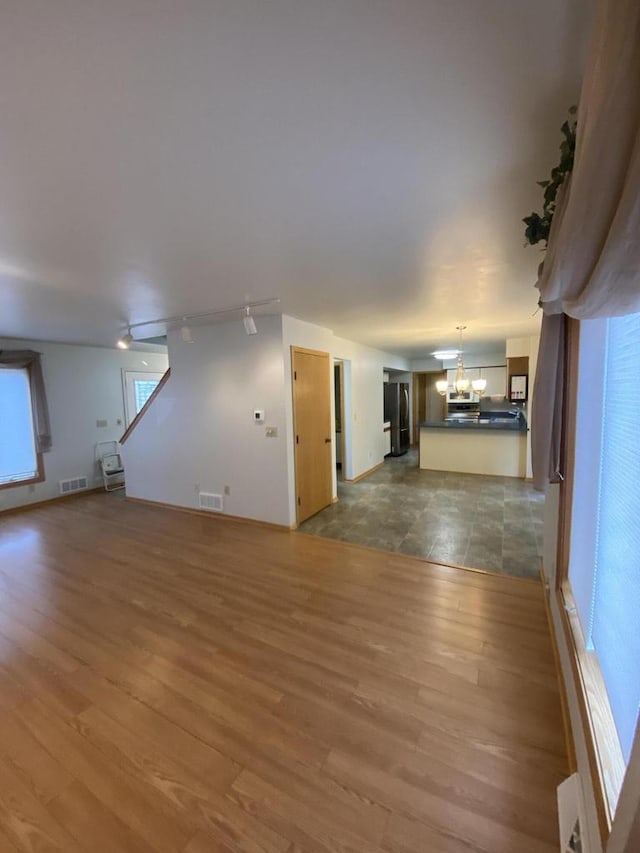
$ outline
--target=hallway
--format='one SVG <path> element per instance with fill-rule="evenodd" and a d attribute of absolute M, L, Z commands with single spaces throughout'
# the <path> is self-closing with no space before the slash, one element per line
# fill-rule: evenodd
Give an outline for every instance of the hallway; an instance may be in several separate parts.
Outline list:
<path fill-rule="evenodd" d="M 338 482 L 339 501 L 301 525 L 301 532 L 425 558 L 433 561 L 486 570 L 521 577 L 538 578 L 540 566 L 544 504 L 544 496 L 534 490 L 531 483 L 518 479 L 420 470 L 417 466 L 417 451 L 412 450 L 403 457 L 388 457 L 382 467 L 360 482 L 352 483 Z"/>

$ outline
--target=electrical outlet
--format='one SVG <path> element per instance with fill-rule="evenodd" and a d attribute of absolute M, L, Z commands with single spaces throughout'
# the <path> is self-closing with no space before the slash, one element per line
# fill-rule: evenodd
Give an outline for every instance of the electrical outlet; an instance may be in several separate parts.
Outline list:
<path fill-rule="evenodd" d="M 105 419 L 100 419 L 96 420 L 96 427 L 100 428 L 104 428 L 108 426 L 108 421 Z"/>
<path fill-rule="evenodd" d="M 200 483 L 198 482 L 197 481 L 194 485 L 194 489 L 196 493 L 199 493 L 200 491 Z"/>
<path fill-rule="evenodd" d="M 278 433 L 277 427 L 273 426 L 268 426 L 266 427 L 265 428 L 265 436 L 268 437 L 272 438 L 277 437 Z"/>
<path fill-rule="evenodd" d="M 224 495 L 229 496 L 231 493 L 231 489 L 229 485 L 224 485 Z"/>

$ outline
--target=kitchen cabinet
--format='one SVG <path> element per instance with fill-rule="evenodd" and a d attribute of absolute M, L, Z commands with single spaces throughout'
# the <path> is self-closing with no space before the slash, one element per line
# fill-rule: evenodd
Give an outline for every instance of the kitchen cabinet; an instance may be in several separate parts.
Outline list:
<path fill-rule="evenodd" d="M 470 382 L 476 379 L 481 378 L 481 371 L 488 368 L 465 368 L 465 373 Z M 447 381 L 449 386 L 453 386 L 455 381 L 456 369 L 448 369 L 447 372 Z"/>
<path fill-rule="evenodd" d="M 481 377 L 487 380 L 487 385 L 484 393 L 484 397 L 499 396 L 504 397 L 506 394 L 506 387 L 507 375 L 506 366 L 497 366 L 493 367 L 486 367 L 481 369 Z"/>
<path fill-rule="evenodd" d="M 470 368 L 464 370 L 470 382 L 476 379 L 482 378 L 487 380 L 487 385 L 483 395 L 484 397 L 499 396 L 504 397 L 507 392 L 506 388 L 507 380 L 507 370 L 506 366 L 490 366 L 492 367 Z M 450 368 L 447 372 L 447 381 L 449 386 L 453 386 L 455 380 L 456 370 Z"/>

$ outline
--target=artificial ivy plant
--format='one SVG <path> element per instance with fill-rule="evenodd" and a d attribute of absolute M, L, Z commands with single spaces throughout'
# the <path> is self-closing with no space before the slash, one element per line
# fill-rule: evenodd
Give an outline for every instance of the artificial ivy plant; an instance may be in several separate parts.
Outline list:
<path fill-rule="evenodd" d="M 533 212 L 522 220 L 525 224 L 525 239 L 528 244 L 533 245 L 543 241 L 547 245 L 554 213 L 556 208 L 556 200 L 558 192 L 568 174 L 573 170 L 576 138 L 576 120 L 577 106 L 572 106 L 569 110 L 569 118 L 565 120 L 561 127 L 563 138 L 560 148 L 561 154 L 559 164 L 552 169 L 550 179 L 537 182 L 544 190 L 542 214 Z"/>

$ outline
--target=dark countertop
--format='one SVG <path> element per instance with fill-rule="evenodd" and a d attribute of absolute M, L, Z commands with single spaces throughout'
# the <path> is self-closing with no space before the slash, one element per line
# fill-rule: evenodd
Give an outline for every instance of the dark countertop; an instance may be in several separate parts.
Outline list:
<path fill-rule="evenodd" d="M 514 419 L 512 423 L 484 421 L 450 421 L 422 422 L 418 425 L 420 429 L 447 429 L 453 431 L 505 431 L 526 434 L 527 430 L 526 422 L 522 422 L 518 419 Z"/>

